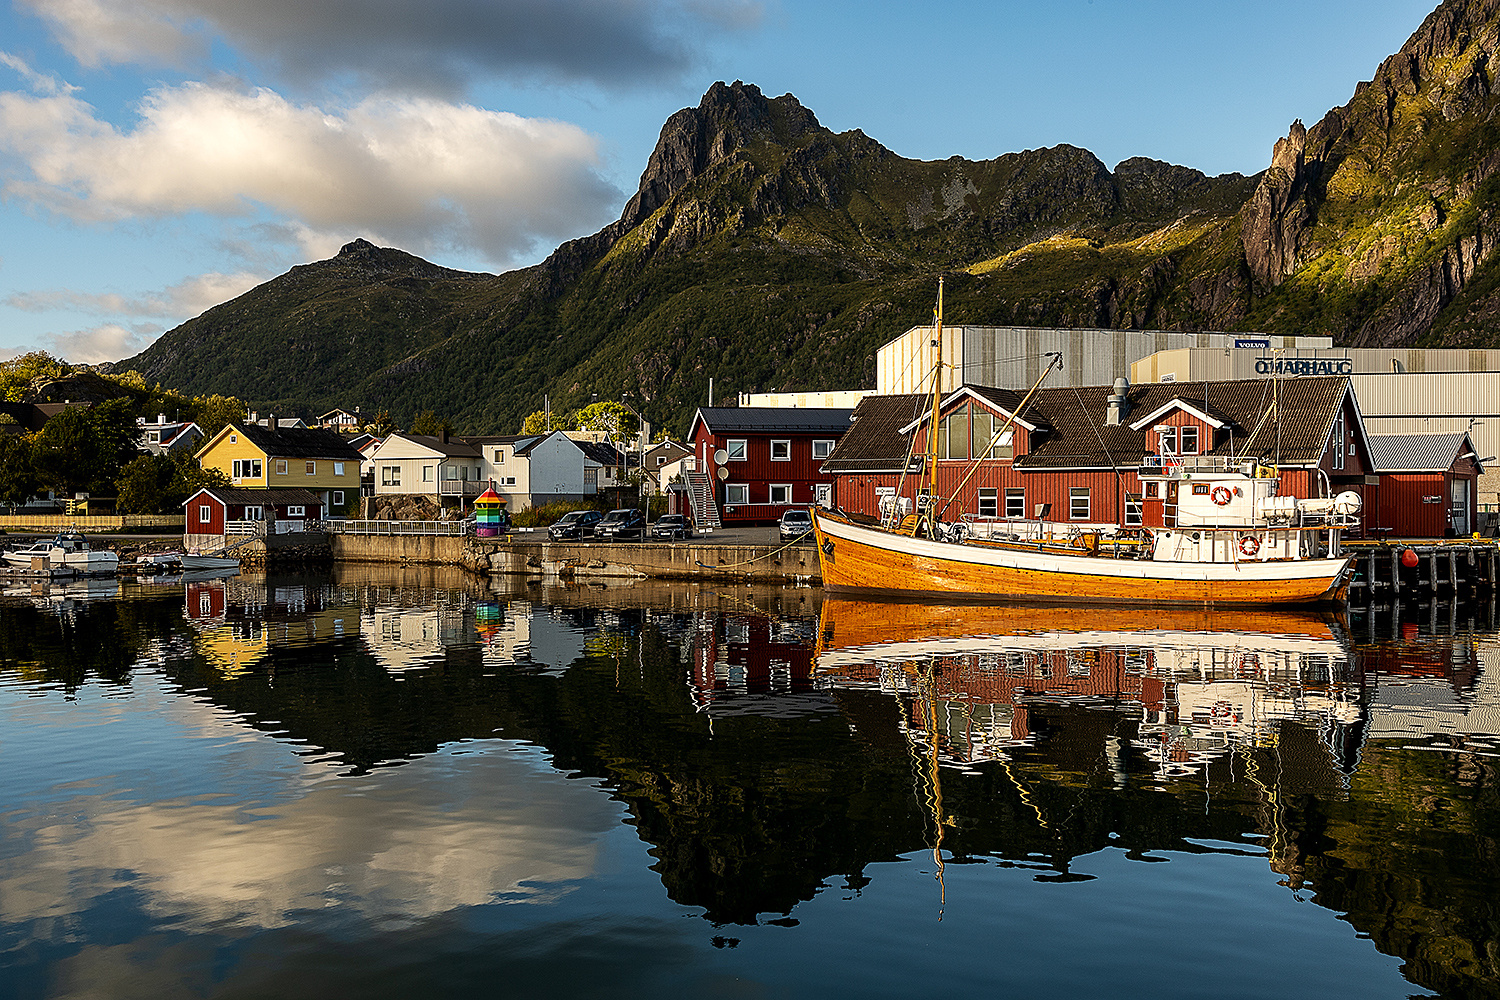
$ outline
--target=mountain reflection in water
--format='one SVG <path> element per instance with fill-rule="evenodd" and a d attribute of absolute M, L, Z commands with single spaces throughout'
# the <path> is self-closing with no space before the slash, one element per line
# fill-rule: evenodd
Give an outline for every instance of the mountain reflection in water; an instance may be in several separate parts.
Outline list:
<path fill-rule="evenodd" d="M 895 993 L 941 981 L 1053 994 L 1091 988 L 1117 995 L 1247 995 L 1500 995 L 1494 945 L 1500 666 L 1493 623 L 1331 618 L 1284 613 L 928 606 L 821 598 L 817 591 L 636 585 L 606 589 L 548 586 L 493 592 L 458 574 L 354 568 L 328 578 L 237 577 L 58 599 L 27 591 L 0 599 L 0 986 L 17 995 L 84 995 L 128 974 L 168 995 L 446 992 L 505 984 L 544 995 L 764 988 L 783 993 Z"/>

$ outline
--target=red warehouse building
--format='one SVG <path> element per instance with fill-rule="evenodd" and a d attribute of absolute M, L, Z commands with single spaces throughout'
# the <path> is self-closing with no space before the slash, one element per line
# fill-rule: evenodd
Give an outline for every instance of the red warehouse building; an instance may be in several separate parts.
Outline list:
<path fill-rule="evenodd" d="M 1347 377 L 1283 379 L 1161 383 L 1041 389 L 1022 408 L 1023 392 L 966 385 L 948 394 L 939 404 L 937 487 L 944 520 L 1019 521 L 1042 519 L 1078 526 L 1159 523 L 1170 500 L 1159 474 L 1164 464 L 1232 458 L 1281 469 L 1281 494 L 1307 498 L 1353 490 L 1370 502 L 1376 487 L 1363 423 Z M 900 498 L 907 505 L 928 488 L 927 443 L 931 412 L 930 396 L 868 396 L 855 408 L 852 426 L 822 469 L 836 478 L 835 503 L 849 513 L 878 516 L 882 497 Z"/>
<path fill-rule="evenodd" d="M 1379 476 L 1378 499 L 1368 503 L 1364 515 L 1366 528 L 1380 534 L 1427 538 L 1463 536 L 1476 529 L 1477 480 L 1484 470 L 1469 435 L 1464 432 L 1420 434 L 1372 435 L 1369 440 L 1372 463 Z"/>

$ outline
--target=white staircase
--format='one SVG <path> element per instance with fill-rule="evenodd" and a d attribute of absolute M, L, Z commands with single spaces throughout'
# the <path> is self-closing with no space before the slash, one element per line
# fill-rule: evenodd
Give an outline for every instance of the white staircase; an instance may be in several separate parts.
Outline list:
<path fill-rule="evenodd" d="M 721 528 L 722 524 L 714 494 L 713 483 L 705 473 L 687 469 L 684 473 L 687 484 L 693 512 L 693 521 L 699 530 Z"/>

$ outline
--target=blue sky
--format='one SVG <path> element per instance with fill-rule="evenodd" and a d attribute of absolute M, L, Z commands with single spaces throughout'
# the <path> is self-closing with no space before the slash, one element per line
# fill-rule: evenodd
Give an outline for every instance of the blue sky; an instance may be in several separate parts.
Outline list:
<path fill-rule="evenodd" d="M 898 154 L 919 159 L 982 158 L 1065 142 L 1089 149 L 1108 165 L 1142 155 L 1216 173 L 1260 171 L 1294 117 L 1311 124 L 1338 104 L 1419 26 L 1433 0 L 1337 0 L 1221 5 L 1162 0 L 817 3 L 801 0 L 0 0 L 0 298 L 0 358 L 37 348 L 79 363 L 134 355 L 167 329 L 300 263 L 322 259 L 356 236 L 407 250 L 449 267 L 497 272 L 537 262 L 564 240 L 596 231 L 617 217 L 634 190 L 662 124 L 719 80 L 753 83 L 769 96 L 792 93 L 833 131 L 860 129 Z"/>

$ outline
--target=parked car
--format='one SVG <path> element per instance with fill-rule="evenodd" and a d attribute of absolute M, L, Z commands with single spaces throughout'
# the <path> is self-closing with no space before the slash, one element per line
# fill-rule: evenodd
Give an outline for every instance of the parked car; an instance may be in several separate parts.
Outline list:
<path fill-rule="evenodd" d="M 575 510 L 565 514 L 548 529 L 550 538 L 555 541 L 570 539 L 581 539 L 591 537 L 602 516 L 600 512 L 592 510 Z"/>
<path fill-rule="evenodd" d="M 785 512 L 779 521 L 779 535 L 781 542 L 790 541 L 806 536 L 811 537 L 813 525 L 810 513 L 804 509 L 793 509 Z"/>
<path fill-rule="evenodd" d="M 684 515 L 676 514 L 668 514 L 663 516 L 652 526 L 651 533 L 654 538 L 683 539 L 694 537 L 692 524 Z"/>
<path fill-rule="evenodd" d="M 603 540 L 612 540 L 628 538 L 644 538 L 646 524 L 644 514 L 638 509 L 631 508 L 611 511 L 605 515 L 594 528 L 594 537 Z"/>

